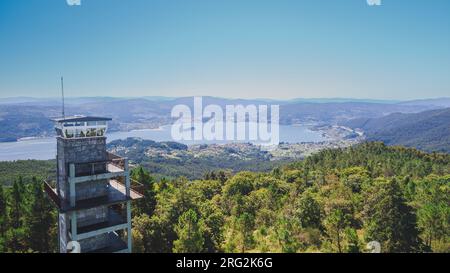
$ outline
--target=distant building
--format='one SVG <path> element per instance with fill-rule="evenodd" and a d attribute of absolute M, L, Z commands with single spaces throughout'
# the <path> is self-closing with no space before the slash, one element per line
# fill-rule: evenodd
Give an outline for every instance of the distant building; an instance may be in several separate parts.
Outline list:
<path fill-rule="evenodd" d="M 78 242 L 83 252 L 129 253 L 132 249 L 131 226 L 131 201 L 144 197 L 137 186 L 132 188 L 127 159 L 107 152 L 106 145 L 107 122 L 112 119 L 99 117 L 74 116 L 54 120 L 57 134 L 57 169 L 55 181 L 45 181 L 45 190 L 57 207 L 59 212 L 58 223 L 60 252 L 66 253 L 69 241 Z"/>

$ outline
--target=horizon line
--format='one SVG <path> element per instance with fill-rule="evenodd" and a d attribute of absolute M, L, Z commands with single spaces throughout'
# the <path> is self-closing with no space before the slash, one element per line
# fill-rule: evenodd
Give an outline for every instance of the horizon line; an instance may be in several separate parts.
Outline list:
<path fill-rule="evenodd" d="M 173 100 L 185 98 L 201 97 L 208 98 L 213 98 L 229 100 L 249 100 L 272 101 L 279 101 L 283 102 L 303 100 L 356 100 L 375 101 L 398 102 L 418 101 L 423 100 L 429 100 L 450 99 L 450 96 L 430 97 L 424 97 L 404 99 L 375 98 L 349 97 L 303 97 L 281 98 L 255 97 L 256 98 L 226 97 L 206 95 L 173 96 L 143 96 L 65 96 L 65 99 L 80 99 L 95 98 L 99 99 L 103 98 L 118 99 L 132 99 L 147 98 Z M 45 96 L 41 97 L 37 96 L 15 96 L 1 97 L 0 95 L 0 100 L 26 99 L 45 100 L 60 100 L 61 98 L 57 96 Z"/>

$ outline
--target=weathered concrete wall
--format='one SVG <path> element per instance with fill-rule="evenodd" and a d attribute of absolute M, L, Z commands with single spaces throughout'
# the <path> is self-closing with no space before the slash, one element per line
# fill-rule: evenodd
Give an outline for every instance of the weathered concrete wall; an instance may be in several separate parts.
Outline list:
<path fill-rule="evenodd" d="M 63 139 L 65 138 L 57 138 L 58 152 L 58 156 L 65 159 L 66 163 L 83 163 L 103 161 L 107 160 L 106 143 L 106 137 L 85 138 L 79 139 Z"/>
<path fill-rule="evenodd" d="M 63 198 L 68 199 L 69 197 L 69 187 L 67 178 L 69 175 L 69 164 L 72 163 L 76 164 L 98 162 L 106 161 L 108 157 L 106 149 L 106 137 L 101 137 L 77 139 L 67 139 L 59 137 L 57 139 L 58 178 L 58 186 L 60 194 Z M 95 197 L 104 196 L 107 191 L 107 181 L 101 179 L 100 181 L 90 182 L 85 185 L 77 185 L 76 194 L 78 200 L 82 200 Z M 77 165 L 76 173 L 84 173 L 89 174 L 93 167 L 89 164 Z M 96 172 L 101 172 L 106 170 L 106 164 L 98 164 L 94 167 Z"/>
<path fill-rule="evenodd" d="M 81 252 L 83 252 L 83 253 L 99 249 L 107 247 L 109 244 L 109 235 L 106 233 L 93 237 L 82 240 L 79 241 L 81 248 Z"/>
<path fill-rule="evenodd" d="M 76 185 L 76 200 L 78 201 L 99 197 L 104 196 L 108 194 L 108 180 L 99 180 L 95 181 L 92 181 L 79 184 Z"/>
<path fill-rule="evenodd" d="M 82 210 L 77 212 L 77 219 L 78 227 L 82 227 L 96 224 L 104 222 L 108 220 L 109 215 L 107 206 L 99 206 L 101 207 L 91 208 L 93 209 Z"/>

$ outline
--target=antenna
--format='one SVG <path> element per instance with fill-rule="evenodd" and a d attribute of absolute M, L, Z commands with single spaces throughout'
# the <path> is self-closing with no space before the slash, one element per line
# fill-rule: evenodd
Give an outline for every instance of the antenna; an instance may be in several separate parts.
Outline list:
<path fill-rule="evenodd" d="M 64 80 L 62 76 L 61 78 L 61 84 L 62 100 L 62 116 L 64 120 L 65 118 L 65 108 L 64 93 Z"/>

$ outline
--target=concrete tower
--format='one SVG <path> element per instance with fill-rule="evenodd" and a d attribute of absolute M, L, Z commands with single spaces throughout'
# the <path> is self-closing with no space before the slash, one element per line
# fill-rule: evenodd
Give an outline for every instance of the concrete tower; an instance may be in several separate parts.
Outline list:
<path fill-rule="evenodd" d="M 57 134 L 57 166 L 56 181 L 45 181 L 45 190 L 57 207 L 59 212 L 58 223 L 60 252 L 66 253 L 69 241 L 75 242 L 79 244 L 81 252 L 129 253 L 132 249 L 131 226 L 131 201 L 142 198 L 140 187 L 132 188 L 127 159 L 108 153 L 106 149 L 106 135 L 108 118 L 79 116 L 75 116 L 54 120 Z"/>

